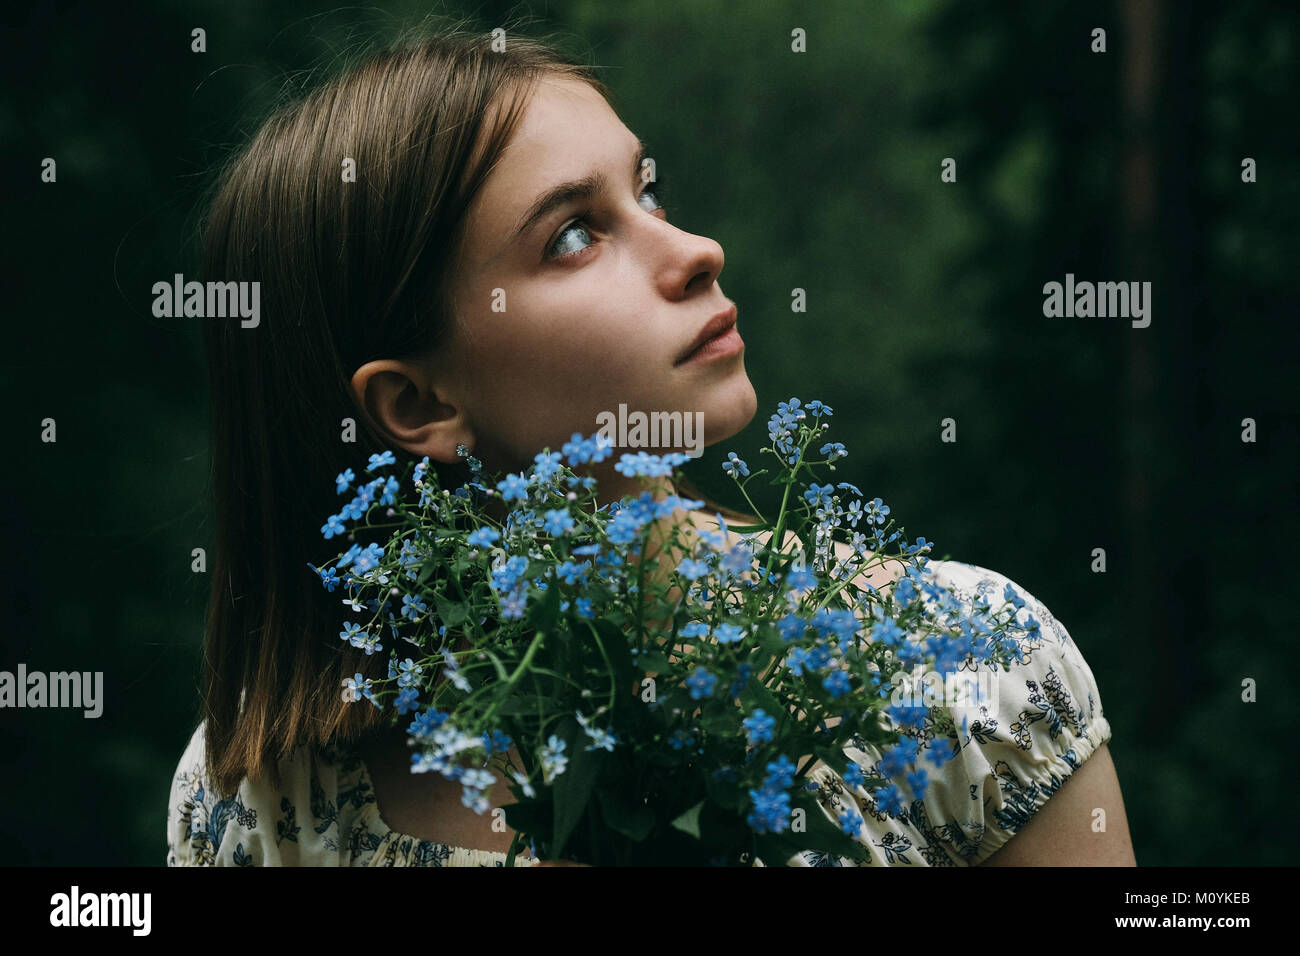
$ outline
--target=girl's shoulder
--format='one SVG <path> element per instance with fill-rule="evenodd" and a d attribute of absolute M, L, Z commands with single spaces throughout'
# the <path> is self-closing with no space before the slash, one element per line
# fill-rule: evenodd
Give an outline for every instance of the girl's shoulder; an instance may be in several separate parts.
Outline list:
<path fill-rule="evenodd" d="M 195 728 L 173 773 L 170 788 L 167 827 L 167 866 L 504 866 L 505 856 L 416 838 L 390 829 L 379 815 L 372 779 L 356 748 L 344 745 L 304 746 L 279 763 L 279 786 L 267 776 L 255 781 L 245 778 L 233 795 L 218 794 L 211 786 L 206 769 L 205 722 Z M 517 860 L 518 865 L 528 865 L 532 860 Z"/>
<path fill-rule="evenodd" d="M 358 776 L 339 749 L 303 747 L 279 764 L 279 788 L 268 776 L 256 781 L 245 778 L 233 794 L 221 794 L 214 789 L 206 769 L 206 722 L 195 727 L 172 776 L 167 821 L 168 866 L 237 865 L 344 865 L 349 842 L 356 844 L 351 828 L 362 821 L 365 794 L 357 785 Z"/>
<path fill-rule="evenodd" d="M 932 708 L 918 725 L 906 727 L 900 750 L 892 755 L 857 738 L 845 750 L 845 767 L 820 767 L 815 779 L 819 801 L 836 822 L 850 805 L 864 820 L 860 839 L 871 851 L 873 864 L 974 865 L 984 861 L 1016 834 L 1086 760 L 1112 738 L 1095 675 L 1067 629 L 1036 596 L 1002 573 L 965 562 L 925 559 L 920 574 L 910 574 L 900 583 L 902 599 L 921 597 L 957 628 L 974 621 L 988 606 L 1005 618 L 1008 601 L 1018 628 L 1014 630 L 1018 654 L 1004 670 L 968 661 L 951 677 L 909 684 L 912 694 L 897 702 L 905 706 L 923 703 Z M 850 763 L 890 779 L 890 785 L 871 791 L 843 780 Z M 835 860 L 805 858 L 790 861 L 795 865 L 837 865 Z"/>

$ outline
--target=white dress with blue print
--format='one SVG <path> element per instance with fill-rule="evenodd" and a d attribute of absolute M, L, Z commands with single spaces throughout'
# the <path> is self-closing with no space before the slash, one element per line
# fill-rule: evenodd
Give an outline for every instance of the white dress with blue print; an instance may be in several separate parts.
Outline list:
<path fill-rule="evenodd" d="M 1027 603 L 1018 613 L 1022 623 L 1031 613 L 1040 626 L 1036 640 L 1020 640 L 1024 658 L 996 676 L 996 698 L 988 704 L 954 712 L 947 723 L 930 718 L 910 733 L 918 743 L 921 759 L 938 740 L 947 740 L 952 757 L 938 767 L 922 758 L 929 782 L 922 800 L 909 799 L 892 816 L 877 809 L 869 790 L 848 784 L 841 775 L 851 759 L 872 774 L 883 754 L 856 738 L 845 749 L 845 766 L 834 769 L 819 762 L 809 773 L 806 786 L 816 790 L 820 808 L 837 827 L 843 811 L 854 810 L 864 821 L 857 839 L 870 852 L 870 861 L 861 863 L 807 851 L 787 860 L 789 866 L 963 866 L 981 863 L 1015 835 L 1078 768 L 1112 735 L 1092 672 L 1067 631 L 1037 599 L 999 573 L 961 562 L 929 560 L 924 575 L 966 605 L 984 602 L 1000 608 L 1007 584 Z M 168 866 L 505 866 L 505 853 L 450 846 L 392 831 L 380 816 L 370 775 L 363 761 L 348 747 L 303 748 L 281 764 L 281 786 L 244 780 L 235 795 L 220 797 L 210 789 L 204 769 L 204 726 L 200 723 L 181 758 L 171 784 L 167 830 Z M 515 866 L 536 865 L 531 857 L 516 856 Z"/>

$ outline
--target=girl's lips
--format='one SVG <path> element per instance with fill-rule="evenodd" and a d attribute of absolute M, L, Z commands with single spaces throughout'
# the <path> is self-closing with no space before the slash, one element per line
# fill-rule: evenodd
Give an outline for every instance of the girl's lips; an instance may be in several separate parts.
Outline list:
<path fill-rule="evenodd" d="M 733 324 L 723 332 L 709 339 L 693 351 L 679 364 L 684 365 L 710 361 L 734 355 L 743 350 L 745 344 Z"/>

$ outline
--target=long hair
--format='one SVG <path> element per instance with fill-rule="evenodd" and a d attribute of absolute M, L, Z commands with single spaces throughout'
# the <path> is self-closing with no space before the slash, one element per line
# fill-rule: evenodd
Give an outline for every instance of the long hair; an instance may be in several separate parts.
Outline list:
<path fill-rule="evenodd" d="M 225 163 L 214 183 L 202 229 L 205 280 L 260 282 L 260 322 L 246 329 L 239 320 L 208 321 L 204 330 L 211 399 L 212 480 L 217 529 L 204 652 L 203 701 L 209 779 L 221 793 L 233 792 L 244 777 L 259 778 L 301 745 L 356 739 L 382 721 L 378 708 L 349 705 L 341 696 L 342 682 L 355 673 L 384 678 L 387 655 L 368 656 L 340 641 L 339 595 L 328 593 L 308 564 L 321 566 L 340 551 L 323 539 L 321 525 L 340 505 L 330 477 L 389 449 L 402 467 L 412 460 L 382 434 L 350 392 L 352 372 L 378 358 L 418 358 L 438 347 L 451 326 L 447 281 L 465 233 L 467 209 L 500 155 L 540 77 L 558 74 L 585 80 L 609 99 L 610 93 L 590 72 L 541 41 L 511 37 L 503 51 L 493 50 L 490 36 L 457 27 L 383 50 L 272 113 L 249 142 Z M 464 480 L 456 466 L 434 465 L 445 488 Z M 356 181 L 344 181 L 344 160 L 353 161 Z"/>

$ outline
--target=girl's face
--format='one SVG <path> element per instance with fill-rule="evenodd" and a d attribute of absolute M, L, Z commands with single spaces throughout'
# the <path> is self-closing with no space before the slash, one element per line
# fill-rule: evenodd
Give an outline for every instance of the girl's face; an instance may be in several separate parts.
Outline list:
<path fill-rule="evenodd" d="M 453 278 L 454 325 L 448 346 L 433 356 L 427 387 L 437 398 L 423 453 L 443 459 L 454 432 L 491 471 L 524 469 L 545 445 L 557 452 L 575 431 L 589 436 L 601 427 L 600 413 L 681 413 L 680 420 L 702 421 L 704 445 L 723 441 L 744 427 L 756 412 L 756 397 L 743 363 L 743 344 L 734 330 L 687 358 L 710 322 L 734 307 L 717 282 L 725 260 L 720 244 L 672 225 L 655 197 L 655 183 L 643 181 L 641 145 L 598 92 L 579 80 L 552 78 L 541 81 L 509 145 L 470 208 L 466 246 Z M 627 447 L 618 447 L 604 465 L 593 468 L 604 493 L 628 482 L 611 468 Z M 666 434 L 657 450 L 672 447 Z"/>

